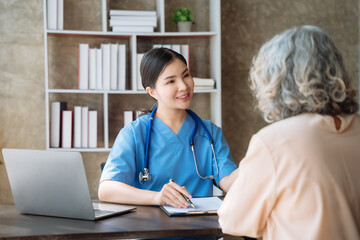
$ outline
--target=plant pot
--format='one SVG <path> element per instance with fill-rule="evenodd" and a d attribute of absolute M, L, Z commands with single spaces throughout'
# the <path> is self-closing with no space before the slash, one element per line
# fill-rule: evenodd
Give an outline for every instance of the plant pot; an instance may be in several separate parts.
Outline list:
<path fill-rule="evenodd" d="M 181 32 L 191 32 L 192 22 L 190 21 L 186 21 L 188 22 L 179 22 L 177 23 L 178 27 L 178 31 Z"/>

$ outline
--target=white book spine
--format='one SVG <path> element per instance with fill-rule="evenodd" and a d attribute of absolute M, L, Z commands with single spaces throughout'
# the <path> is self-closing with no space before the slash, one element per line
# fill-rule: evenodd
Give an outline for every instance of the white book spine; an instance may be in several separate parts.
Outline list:
<path fill-rule="evenodd" d="M 101 47 L 102 47 L 103 67 L 103 89 L 106 90 L 110 90 L 110 65 L 110 44 L 102 44 Z"/>
<path fill-rule="evenodd" d="M 78 85 L 79 89 L 88 89 L 88 82 L 89 68 L 89 44 L 79 44 L 79 81 Z"/>
<path fill-rule="evenodd" d="M 64 20 L 63 22 L 64 16 L 64 0 L 56 0 L 58 1 L 57 4 L 57 29 L 59 30 L 63 30 L 63 24 Z"/>
<path fill-rule="evenodd" d="M 50 147 L 55 148 L 59 148 L 60 146 L 60 133 L 61 135 L 60 128 L 61 113 L 60 110 L 60 102 L 52 102 L 51 107 L 51 120 L 50 139 Z"/>
<path fill-rule="evenodd" d="M 162 46 L 162 47 L 170 49 L 172 49 L 172 48 L 171 44 L 165 44 L 163 45 Z"/>
<path fill-rule="evenodd" d="M 193 77 L 194 85 L 197 86 L 212 86 L 212 88 L 215 84 L 215 80 L 210 78 L 201 78 Z"/>
<path fill-rule="evenodd" d="M 53 29 L 53 30 L 57 29 L 57 0 L 47 0 L 47 25 L 48 29 Z"/>
<path fill-rule="evenodd" d="M 122 15 L 112 15 L 114 16 L 110 16 L 110 20 L 114 23 L 119 23 L 117 22 L 125 23 L 129 22 L 136 23 L 148 22 L 152 23 L 156 23 L 157 21 L 157 16 L 144 16 L 126 15 L 128 16 Z"/>
<path fill-rule="evenodd" d="M 141 20 L 140 16 L 139 18 L 135 18 L 137 19 L 136 21 L 132 20 L 120 20 L 110 19 L 109 24 L 111 27 L 116 26 L 145 26 L 156 27 L 157 25 L 155 16 L 154 19 L 148 19 L 141 21 Z"/>
<path fill-rule="evenodd" d="M 73 111 L 71 110 L 64 110 L 62 113 L 62 148 L 71 148 L 72 144 L 72 124 L 73 122 L 72 117 Z"/>
<path fill-rule="evenodd" d="M 82 111 L 82 107 L 80 106 L 75 106 L 74 109 L 74 140 L 73 142 L 74 148 L 81 148 L 81 140 L 82 135 L 81 131 L 82 125 L 81 127 L 82 120 L 81 122 Z"/>
<path fill-rule="evenodd" d="M 126 32 L 133 33 L 150 32 L 154 32 L 154 27 L 150 26 L 113 26 L 112 29 L 113 32 Z"/>
<path fill-rule="evenodd" d="M 118 89 L 121 90 L 125 90 L 126 88 L 126 45 L 124 44 L 120 44 L 119 47 L 119 55 L 118 62 L 119 60 L 118 67 Z"/>
<path fill-rule="evenodd" d="M 96 148 L 97 146 L 97 111 L 95 110 L 90 110 L 89 113 L 89 148 Z"/>
<path fill-rule="evenodd" d="M 98 90 L 102 90 L 103 88 L 103 82 L 102 77 L 103 79 L 103 73 L 102 68 L 103 70 L 102 57 L 102 49 L 96 49 L 96 69 L 97 67 L 96 74 L 96 89 Z"/>
<path fill-rule="evenodd" d="M 97 62 L 96 55 L 96 50 L 95 48 L 91 48 L 89 51 L 89 89 L 93 90 L 96 89 L 96 69 L 97 71 L 96 64 L 96 60 Z"/>
<path fill-rule="evenodd" d="M 142 85 L 142 80 L 140 71 L 140 67 L 141 61 L 144 55 L 143 53 L 138 53 L 137 56 L 137 89 L 140 90 L 144 90 L 144 87 Z"/>
<path fill-rule="evenodd" d="M 133 117 L 134 114 L 133 111 L 124 111 L 124 126 L 128 124 L 129 123 L 130 123 L 134 120 Z"/>
<path fill-rule="evenodd" d="M 145 11 L 127 10 L 110 10 L 109 15 L 112 16 L 118 16 L 116 15 L 125 16 L 156 16 L 156 11 Z"/>
<path fill-rule="evenodd" d="M 181 46 L 181 53 L 187 62 L 188 68 L 190 71 L 189 53 L 189 46 L 188 44 L 184 44 L 182 45 Z"/>
<path fill-rule="evenodd" d="M 118 44 L 111 44 L 110 47 L 110 66 L 111 64 L 110 71 L 110 89 L 113 90 L 117 90 L 118 88 L 117 84 L 118 82 Z"/>
<path fill-rule="evenodd" d="M 180 44 L 173 44 L 172 46 L 171 44 L 171 49 L 176 52 L 180 54 L 181 54 L 181 48 Z"/>
<path fill-rule="evenodd" d="M 81 127 L 82 125 L 81 134 L 82 132 L 81 143 L 81 147 L 84 148 L 88 148 L 88 115 L 89 109 L 86 105 L 85 107 L 82 107 L 82 113 L 81 118 L 82 122 Z"/>

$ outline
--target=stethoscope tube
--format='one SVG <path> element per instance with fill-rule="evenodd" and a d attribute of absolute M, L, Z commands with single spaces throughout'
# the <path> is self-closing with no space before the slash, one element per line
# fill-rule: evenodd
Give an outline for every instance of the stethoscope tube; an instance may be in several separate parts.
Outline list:
<path fill-rule="evenodd" d="M 152 125 L 157 108 L 157 106 L 154 106 L 156 107 L 152 110 L 147 128 L 146 142 L 145 149 L 145 155 L 144 168 L 144 172 L 140 172 L 139 175 L 139 179 L 140 183 L 143 183 L 145 181 L 151 181 L 151 175 L 149 171 L 149 160 L 148 162 L 149 156 L 149 150 L 151 133 Z"/>
<path fill-rule="evenodd" d="M 206 180 L 211 179 L 215 179 L 219 174 L 219 172 L 217 160 L 214 148 L 214 143 L 213 139 L 211 135 L 202 121 L 194 112 L 188 109 L 187 111 L 189 114 L 193 119 L 195 123 L 195 126 L 192 133 L 190 143 L 191 148 L 193 155 L 196 171 L 199 177 Z M 200 122 L 200 124 L 203 128 L 209 140 L 214 158 L 216 166 L 216 172 L 217 172 L 215 176 L 212 175 L 203 177 L 199 172 L 198 169 L 194 145 L 194 138 L 198 128 L 198 122 Z M 152 125 L 157 108 L 157 106 L 151 111 L 149 122 L 147 127 L 147 131 L 145 147 L 144 168 L 144 172 L 140 172 L 139 175 L 139 180 L 141 184 L 145 181 L 151 181 L 151 175 L 149 169 L 149 151 L 151 135 Z"/>
<path fill-rule="evenodd" d="M 213 144 L 214 142 L 212 137 L 211 136 L 211 135 L 202 121 L 194 112 L 189 109 L 186 111 L 191 115 L 195 122 L 195 126 L 191 137 L 191 141 L 190 143 L 196 169 L 196 171 L 199 177 L 206 180 L 211 179 L 215 179 L 218 175 L 219 173 L 217 160 Z M 198 123 L 199 121 L 205 132 L 210 142 L 211 147 L 215 162 L 216 166 L 216 171 L 217 173 L 215 177 L 212 175 L 205 177 L 207 176 L 204 177 L 199 173 L 196 158 L 195 153 L 194 142 L 194 138 L 198 127 Z"/>

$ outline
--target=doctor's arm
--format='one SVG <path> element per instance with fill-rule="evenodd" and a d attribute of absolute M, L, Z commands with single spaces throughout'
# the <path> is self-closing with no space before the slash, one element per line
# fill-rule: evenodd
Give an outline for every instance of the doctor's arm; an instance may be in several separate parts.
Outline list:
<path fill-rule="evenodd" d="M 98 193 L 99 200 L 103 201 L 123 204 L 146 205 L 164 205 L 167 203 L 174 207 L 182 208 L 186 208 L 188 206 L 188 202 L 182 197 L 181 193 L 190 198 L 192 197 L 185 188 L 180 186 L 175 183 L 171 183 L 165 184 L 160 192 L 140 189 L 134 187 L 124 183 L 117 181 L 109 180 L 105 180 L 100 183 Z"/>
<path fill-rule="evenodd" d="M 236 170 L 235 170 L 230 174 L 224 177 L 220 180 L 219 185 L 222 190 L 226 192 L 228 192 L 230 188 L 236 179 L 238 175 L 239 169 L 238 167 Z"/>

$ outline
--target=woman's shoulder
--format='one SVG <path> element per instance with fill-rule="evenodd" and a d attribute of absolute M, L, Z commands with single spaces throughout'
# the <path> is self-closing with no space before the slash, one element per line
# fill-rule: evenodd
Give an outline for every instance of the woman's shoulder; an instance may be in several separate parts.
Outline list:
<path fill-rule="evenodd" d="M 308 121 L 316 117 L 316 114 L 301 114 L 299 115 L 290 117 L 270 124 L 266 126 L 259 130 L 257 134 L 259 135 L 263 135 L 272 134 L 270 135 L 278 134 L 282 134 L 283 131 L 287 132 L 290 130 L 296 130 L 300 129 L 305 128 L 305 125 L 307 125 Z"/>

